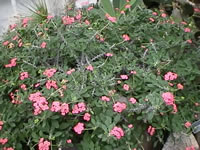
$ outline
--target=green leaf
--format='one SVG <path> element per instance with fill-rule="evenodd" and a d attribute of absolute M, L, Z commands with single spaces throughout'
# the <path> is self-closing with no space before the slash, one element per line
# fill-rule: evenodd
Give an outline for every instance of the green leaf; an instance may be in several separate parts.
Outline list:
<path fill-rule="evenodd" d="M 52 120 L 52 126 L 55 128 L 59 128 L 59 122 L 56 120 Z"/>
<path fill-rule="evenodd" d="M 113 0 L 113 4 L 114 8 L 120 8 L 120 1 L 124 1 L 122 0 Z"/>
<path fill-rule="evenodd" d="M 55 132 L 57 133 L 53 136 L 58 137 L 61 135 L 62 135 L 63 132 L 59 131 L 60 132 Z"/>
<path fill-rule="evenodd" d="M 39 136 L 34 132 L 32 132 L 31 136 L 35 139 L 39 139 Z"/>
<path fill-rule="evenodd" d="M 68 128 L 69 124 L 67 123 L 61 123 L 59 129 L 64 129 Z"/>
<path fill-rule="evenodd" d="M 121 117 L 119 114 L 117 114 L 114 119 L 114 123 L 118 123 L 120 121 Z"/>
<path fill-rule="evenodd" d="M 114 17 L 116 16 L 115 11 L 110 0 L 101 0 L 101 5 L 103 6 L 103 10 L 111 16 Z"/>

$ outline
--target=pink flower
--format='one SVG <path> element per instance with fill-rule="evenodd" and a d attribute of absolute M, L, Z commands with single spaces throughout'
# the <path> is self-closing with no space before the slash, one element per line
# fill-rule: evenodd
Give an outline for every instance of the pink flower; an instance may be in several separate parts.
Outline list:
<path fill-rule="evenodd" d="M 7 46 L 9 43 L 9 41 L 4 41 L 3 44 L 3 46 Z"/>
<path fill-rule="evenodd" d="M 36 88 L 40 86 L 40 83 L 37 83 L 33 86 Z"/>
<path fill-rule="evenodd" d="M 49 109 L 48 103 L 45 97 L 42 96 L 40 92 L 35 92 L 37 93 L 30 94 L 28 99 L 33 102 L 34 111 L 34 115 L 37 115 L 41 113 L 41 112 Z"/>
<path fill-rule="evenodd" d="M 111 53 L 106 53 L 105 56 L 108 57 L 112 57 L 114 55 Z"/>
<path fill-rule="evenodd" d="M 133 104 L 134 104 L 138 101 L 134 98 L 132 97 L 128 100 Z"/>
<path fill-rule="evenodd" d="M 3 127 L 2 127 L 4 123 L 2 122 L 4 121 L 0 121 L 0 129 L 1 131 Z"/>
<path fill-rule="evenodd" d="M 186 25 L 187 25 L 187 22 L 183 21 L 182 20 L 181 24 Z"/>
<path fill-rule="evenodd" d="M 94 70 L 92 65 L 90 65 L 85 68 L 89 71 L 93 71 Z"/>
<path fill-rule="evenodd" d="M 54 18 L 54 16 L 48 15 L 47 18 L 49 20 L 53 18 Z"/>
<path fill-rule="evenodd" d="M 58 89 L 58 87 L 56 81 L 52 80 L 47 80 L 46 85 L 46 86 L 47 89 L 51 89 L 53 86 L 54 89 Z"/>
<path fill-rule="evenodd" d="M 166 72 L 168 73 L 164 75 L 164 80 L 168 80 L 166 81 L 171 80 L 171 81 L 177 79 L 178 75 L 176 73 L 170 72 Z"/>
<path fill-rule="evenodd" d="M 105 15 L 108 20 L 114 23 L 116 22 L 116 17 L 112 17 L 108 14 Z"/>
<path fill-rule="evenodd" d="M 65 140 L 67 141 L 65 142 L 69 144 L 73 142 L 72 141 L 71 139 L 67 139 L 69 140 Z"/>
<path fill-rule="evenodd" d="M 90 6 L 90 8 L 89 6 L 87 10 L 89 11 L 93 9 L 93 6 Z"/>
<path fill-rule="evenodd" d="M 25 80 L 23 79 L 29 78 L 29 76 L 28 72 L 24 72 L 20 73 L 20 80 Z"/>
<path fill-rule="evenodd" d="M 53 76 L 56 72 L 56 69 L 52 69 L 54 68 L 50 69 L 46 69 L 43 73 L 43 75 L 47 76 L 49 78 Z"/>
<path fill-rule="evenodd" d="M 49 109 L 53 112 L 59 112 L 61 109 L 61 103 L 58 101 L 54 101 L 52 104 L 51 108 Z"/>
<path fill-rule="evenodd" d="M 116 137 L 118 139 L 119 139 L 124 136 L 124 132 L 122 128 L 118 127 L 115 126 L 110 132 L 110 135 L 112 135 Z"/>
<path fill-rule="evenodd" d="M 149 134 L 149 135 L 153 136 L 155 133 L 155 128 L 151 126 L 149 126 L 147 131 Z"/>
<path fill-rule="evenodd" d="M 200 13 L 200 9 L 198 8 L 194 8 L 194 11 L 198 13 Z"/>
<path fill-rule="evenodd" d="M 124 90 L 129 91 L 129 87 L 130 88 L 128 84 L 124 84 L 123 87 Z"/>
<path fill-rule="evenodd" d="M 136 73 L 137 75 L 137 72 L 132 70 L 130 73 L 135 75 Z"/>
<path fill-rule="evenodd" d="M 178 89 L 183 90 L 184 86 L 182 84 L 178 83 L 177 86 Z"/>
<path fill-rule="evenodd" d="M 104 42 L 105 39 L 102 37 L 101 36 L 99 40 L 101 41 L 99 42 Z"/>
<path fill-rule="evenodd" d="M 76 20 L 80 20 L 82 17 L 82 16 L 79 12 L 79 14 L 75 16 Z"/>
<path fill-rule="evenodd" d="M 194 146 L 190 146 L 192 147 L 186 147 L 186 149 L 184 150 L 196 150 Z"/>
<path fill-rule="evenodd" d="M 189 128 L 191 125 L 192 124 L 188 121 L 184 124 L 186 128 Z"/>
<path fill-rule="evenodd" d="M 133 128 L 133 124 L 129 124 L 128 127 L 129 128 Z"/>
<path fill-rule="evenodd" d="M 171 112 L 175 114 L 178 110 L 177 109 L 177 108 L 176 104 L 173 104 L 173 112 Z"/>
<path fill-rule="evenodd" d="M 113 109 L 115 112 L 119 112 L 120 113 L 124 110 L 126 109 L 126 104 L 124 103 L 118 102 L 113 105 Z"/>
<path fill-rule="evenodd" d="M 173 94 L 169 92 L 166 92 L 162 94 L 162 97 L 164 101 L 166 104 L 167 105 L 173 105 L 174 103 L 174 95 Z"/>
<path fill-rule="evenodd" d="M 191 32 L 191 29 L 190 28 L 186 28 L 185 27 L 184 32 Z"/>
<path fill-rule="evenodd" d="M 90 22 L 87 20 L 84 21 L 86 25 L 90 25 Z"/>
<path fill-rule="evenodd" d="M 125 14 L 125 11 L 121 11 L 120 14 Z"/>
<path fill-rule="evenodd" d="M 168 83 L 169 86 L 174 86 L 174 84 L 169 82 Z"/>
<path fill-rule="evenodd" d="M 92 116 L 88 113 L 85 113 L 83 117 L 84 120 L 86 121 L 90 121 L 91 117 Z"/>
<path fill-rule="evenodd" d="M 18 47 L 22 47 L 23 45 L 23 43 L 21 41 L 18 45 Z"/>
<path fill-rule="evenodd" d="M 68 75 L 72 74 L 73 71 L 74 73 L 75 69 L 72 69 L 66 72 L 67 76 Z"/>
<path fill-rule="evenodd" d="M 68 112 L 69 114 L 69 105 L 67 103 L 63 103 L 61 106 L 61 110 L 59 111 L 61 111 L 61 115 L 63 115 L 63 116 L 67 114 Z"/>
<path fill-rule="evenodd" d="M 62 20 L 64 25 L 69 25 L 75 22 L 75 21 L 74 17 L 64 16 L 63 15 Z"/>
<path fill-rule="evenodd" d="M 4 150 L 14 150 L 14 148 L 10 147 L 6 148 L 5 146 L 3 149 Z"/>
<path fill-rule="evenodd" d="M 28 98 L 30 101 L 35 102 L 40 98 L 42 94 L 39 92 L 35 92 L 37 93 L 30 94 Z"/>
<path fill-rule="evenodd" d="M 29 18 L 24 18 L 22 21 L 22 25 L 23 27 L 27 27 L 29 19 L 30 20 L 32 19 Z"/>
<path fill-rule="evenodd" d="M 132 5 L 128 4 L 124 7 L 128 9 L 129 8 L 131 8 L 131 6 Z"/>
<path fill-rule="evenodd" d="M 12 30 L 16 28 L 17 24 L 13 24 L 9 26 L 10 30 Z"/>
<path fill-rule="evenodd" d="M 5 66 L 6 68 L 10 68 L 16 66 L 16 62 L 17 58 L 14 58 L 10 60 L 10 64 L 6 64 Z"/>
<path fill-rule="evenodd" d="M 155 19 L 154 18 L 150 18 L 149 19 L 151 22 L 155 22 Z"/>
<path fill-rule="evenodd" d="M 40 46 L 42 48 L 46 48 L 47 43 L 46 42 L 42 42 Z"/>
<path fill-rule="evenodd" d="M 5 145 L 8 141 L 8 139 L 6 138 L 0 138 L 0 143 L 1 145 Z"/>
<path fill-rule="evenodd" d="M 79 122 L 76 126 L 74 126 L 73 130 L 74 128 L 74 130 L 77 134 L 81 134 L 83 132 L 84 128 L 84 124 Z"/>
<path fill-rule="evenodd" d="M 166 18 L 167 16 L 167 14 L 163 13 L 162 12 L 161 17 Z"/>
<path fill-rule="evenodd" d="M 4 122 L 2 121 L 0 121 L 0 126 L 3 126 Z"/>
<path fill-rule="evenodd" d="M 102 101 L 106 101 L 106 102 L 110 101 L 110 98 L 106 96 L 102 96 L 101 99 Z"/>
<path fill-rule="evenodd" d="M 125 34 L 121 37 L 123 37 L 124 41 L 129 41 L 130 39 L 130 37 L 126 34 Z"/>
<path fill-rule="evenodd" d="M 27 88 L 25 84 L 21 84 L 20 87 L 22 89 L 25 91 L 27 90 Z"/>
<path fill-rule="evenodd" d="M 157 12 L 153 12 L 152 15 L 157 16 L 159 14 Z"/>
<path fill-rule="evenodd" d="M 124 80 L 127 80 L 128 78 L 128 76 L 126 75 L 120 75 L 120 78 Z"/>
<path fill-rule="evenodd" d="M 192 40 L 190 39 L 189 38 L 186 42 L 190 44 L 192 43 Z"/>
<path fill-rule="evenodd" d="M 72 112 L 72 114 L 77 114 L 82 112 L 86 110 L 86 104 L 84 102 L 80 102 L 80 103 L 74 105 Z"/>
<path fill-rule="evenodd" d="M 50 145 L 51 145 L 49 141 L 45 140 L 47 141 L 44 141 L 44 138 L 40 138 L 40 140 L 38 146 L 39 150 L 49 150 Z"/>

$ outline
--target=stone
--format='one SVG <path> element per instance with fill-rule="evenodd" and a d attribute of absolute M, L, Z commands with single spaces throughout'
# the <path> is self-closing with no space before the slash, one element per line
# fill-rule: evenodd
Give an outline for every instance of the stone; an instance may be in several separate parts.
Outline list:
<path fill-rule="evenodd" d="M 54 15 L 59 15 L 63 14 L 66 8 L 66 4 L 70 1 L 68 0 L 59 0 L 59 3 L 58 0 L 45 0 L 47 5 L 47 7 L 49 14 L 53 15 L 56 16 Z"/>
<path fill-rule="evenodd" d="M 187 135 L 189 134 L 183 133 L 172 133 L 168 138 L 163 148 L 161 149 L 164 150 L 185 150 L 187 146 L 188 147 L 194 146 L 195 150 L 199 150 L 199 146 L 193 134 Z"/>

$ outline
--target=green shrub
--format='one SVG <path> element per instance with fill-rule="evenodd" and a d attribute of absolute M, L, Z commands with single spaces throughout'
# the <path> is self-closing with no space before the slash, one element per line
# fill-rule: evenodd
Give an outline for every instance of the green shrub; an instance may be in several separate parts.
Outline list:
<path fill-rule="evenodd" d="M 48 19 L 37 25 L 30 19 L 22 24 L 18 24 L 15 29 L 8 31 L 1 43 L 0 50 L 0 79 L 1 85 L 0 98 L 0 119 L 3 123 L 0 133 L 0 138 L 7 138 L 8 142 L 1 147 L 13 147 L 17 150 L 27 147 L 32 150 L 44 142 L 42 138 L 46 140 L 47 147 L 50 143 L 52 149 L 76 145 L 81 150 L 104 150 L 117 149 L 124 150 L 136 148 L 141 150 L 143 140 L 147 135 L 155 144 L 162 141 L 165 132 L 190 131 L 189 124 L 198 118 L 199 106 L 199 78 L 200 74 L 199 67 L 199 44 L 194 41 L 192 33 L 187 25 L 173 23 L 168 17 L 161 17 L 162 11 L 155 17 L 150 10 L 138 8 L 132 13 L 122 16 L 117 22 L 113 23 L 103 15 L 102 11 L 98 9 L 75 11 L 68 11 L 65 17 L 56 17 Z M 73 18 L 79 14 L 77 19 Z"/>

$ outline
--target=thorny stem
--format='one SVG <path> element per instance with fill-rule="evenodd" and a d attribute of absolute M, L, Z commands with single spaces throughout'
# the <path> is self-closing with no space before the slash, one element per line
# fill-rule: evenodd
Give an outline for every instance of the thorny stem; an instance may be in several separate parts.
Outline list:
<path fill-rule="evenodd" d="M 118 43 L 113 44 L 109 49 L 109 50 L 116 46 L 121 44 L 125 42 L 125 40 L 122 41 Z"/>
<path fill-rule="evenodd" d="M 24 60 L 23 61 L 23 62 L 37 69 L 38 68 L 34 65 Z"/>
<path fill-rule="evenodd" d="M 96 31 L 96 33 L 91 37 L 89 41 L 91 41 L 97 34 L 102 32 L 110 23 L 106 24 L 101 30 Z"/>

